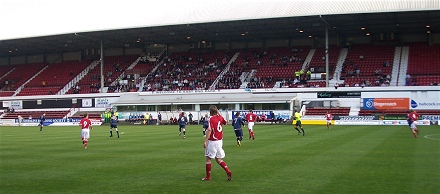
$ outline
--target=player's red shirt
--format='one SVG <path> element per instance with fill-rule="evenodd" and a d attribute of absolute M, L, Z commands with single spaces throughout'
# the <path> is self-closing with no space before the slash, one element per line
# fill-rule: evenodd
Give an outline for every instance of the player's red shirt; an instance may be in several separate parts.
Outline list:
<path fill-rule="evenodd" d="M 411 117 L 413 121 L 417 121 L 420 115 L 418 113 L 412 112 L 409 114 L 409 117 Z"/>
<path fill-rule="evenodd" d="M 216 116 L 212 116 L 209 120 L 209 128 L 211 129 L 211 133 L 209 139 L 209 140 L 214 141 L 218 140 L 222 140 L 223 136 L 222 127 L 222 125 L 225 125 L 227 123 L 225 119 L 220 115 L 214 115 Z"/>
<path fill-rule="evenodd" d="M 80 124 L 82 129 L 89 129 L 92 125 L 91 121 L 87 118 L 84 118 L 80 120 Z"/>
<path fill-rule="evenodd" d="M 256 118 L 257 120 L 257 115 L 256 115 L 252 113 L 249 113 L 245 115 L 246 120 L 249 122 L 255 122 Z"/>
<path fill-rule="evenodd" d="M 327 113 L 325 116 L 326 120 L 332 120 L 332 114 L 331 113 Z"/>

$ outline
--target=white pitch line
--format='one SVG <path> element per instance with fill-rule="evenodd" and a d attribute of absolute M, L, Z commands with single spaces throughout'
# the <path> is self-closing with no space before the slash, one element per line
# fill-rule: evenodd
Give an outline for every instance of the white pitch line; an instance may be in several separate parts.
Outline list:
<path fill-rule="evenodd" d="M 433 136 L 440 135 L 440 134 L 431 134 L 429 135 L 425 135 L 424 138 L 429 139 L 436 140 L 440 141 L 440 138 L 434 138 L 430 136 Z"/>

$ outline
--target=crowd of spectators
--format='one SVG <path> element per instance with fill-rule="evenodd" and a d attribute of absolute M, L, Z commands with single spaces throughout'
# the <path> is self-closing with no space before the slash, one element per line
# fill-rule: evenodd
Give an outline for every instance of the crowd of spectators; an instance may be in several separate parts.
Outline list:
<path fill-rule="evenodd" d="M 226 55 L 223 59 L 216 59 L 215 62 L 207 62 L 201 55 L 196 59 L 183 55 L 172 58 L 165 58 L 165 62 L 151 75 L 146 77 L 146 82 L 141 91 L 162 91 L 185 90 L 204 90 L 209 88 L 214 80 L 223 70 L 228 60 Z"/>
<path fill-rule="evenodd" d="M 231 67 L 229 71 L 225 73 L 221 79 L 219 81 L 217 88 L 220 89 L 239 89 L 242 83 L 240 79 L 240 77 L 243 71 L 244 67 L 236 67 L 236 65 L 235 64 L 231 64 Z"/>

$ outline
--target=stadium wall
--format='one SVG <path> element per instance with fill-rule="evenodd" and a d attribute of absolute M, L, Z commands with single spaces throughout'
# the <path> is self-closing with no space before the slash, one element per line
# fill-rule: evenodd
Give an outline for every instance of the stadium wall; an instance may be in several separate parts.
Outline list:
<path fill-rule="evenodd" d="M 30 56 L 27 56 L 27 63 L 43 63 L 44 61 L 44 55 L 34 55 Z"/>
<path fill-rule="evenodd" d="M 62 53 L 62 60 L 65 61 L 79 61 L 81 58 L 81 52 L 70 52 L 68 53 Z"/>

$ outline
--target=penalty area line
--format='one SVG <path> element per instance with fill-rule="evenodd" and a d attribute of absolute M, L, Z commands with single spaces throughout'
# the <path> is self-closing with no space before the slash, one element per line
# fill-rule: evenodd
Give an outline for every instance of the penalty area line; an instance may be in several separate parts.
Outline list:
<path fill-rule="evenodd" d="M 428 135 L 425 135 L 424 138 L 433 140 L 437 140 L 440 141 L 440 137 L 438 138 L 430 137 L 433 136 L 440 136 L 440 134 L 432 134 Z"/>

